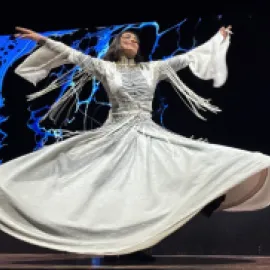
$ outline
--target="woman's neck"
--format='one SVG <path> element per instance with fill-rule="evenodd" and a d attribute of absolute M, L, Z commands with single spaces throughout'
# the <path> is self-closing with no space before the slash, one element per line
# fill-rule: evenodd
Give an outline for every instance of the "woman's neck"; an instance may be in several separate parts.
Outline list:
<path fill-rule="evenodd" d="M 123 65 L 129 66 L 133 66 L 136 65 L 134 58 L 128 58 L 127 56 L 123 55 L 120 57 L 120 61 L 119 59 L 118 64 Z"/>

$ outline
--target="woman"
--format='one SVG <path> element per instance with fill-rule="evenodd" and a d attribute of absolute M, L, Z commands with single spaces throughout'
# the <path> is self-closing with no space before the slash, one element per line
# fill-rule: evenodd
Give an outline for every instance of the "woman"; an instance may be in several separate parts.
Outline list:
<path fill-rule="evenodd" d="M 8 162 L 0 166 L 1 186 L 0 218 L 3 231 L 26 242 L 53 249 L 71 252 L 98 255 L 120 255 L 135 252 L 152 246 L 181 227 L 212 201 L 226 193 L 226 198 L 219 208 L 234 211 L 244 211 L 260 209 L 269 205 L 270 198 L 267 192 L 269 187 L 268 169 L 270 165 L 270 158 L 266 155 L 194 140 L 173 133 L 155 124 L 151 118 L 152 101 L 157 82 L 166 79 L 171 83 L 177 93 L 196 116 L 205 119 L 199 110 L 208 110 L 215 113 L 220 110 L 207 100 L 198 96 L 181 81 L 176 72 L 188 66 L 197 77 L 207 80 L 213 79 L 215 88 L 223 85 L 227 78 L 226 55 L 230 41 L 230 28 L 223 27 L 209 41 L 186 53 L 164 60 L 138 63 L 139 39 L 130 31 L 117 35 L 104 59 L 95 58 L 71 48 L 60 42 L 54 41 L 28 29 L 18 28 L 17 37 L 28 38 L 43 45 L 33 53 L 16 69 L 16 73 L 30 82 L 35 84 L 47 76 L 51 69 L 67 63 L 72 63 L 81 67 L 76 76 L 75 81 L 62 97 L 55 102 L 45 116 L 56 119 L 68 103 L 78 96 L 83 85 L 94 76 L 103 83 L 111 104 L 111 108 L 108 119 L 103 126 L 95 130 L 85 131 L 70 138 Z M 54 82 L 42 91 L 33 94 L 28 98 L 33 99 L 52 91 L 63 84 L 69 73 Z"/>

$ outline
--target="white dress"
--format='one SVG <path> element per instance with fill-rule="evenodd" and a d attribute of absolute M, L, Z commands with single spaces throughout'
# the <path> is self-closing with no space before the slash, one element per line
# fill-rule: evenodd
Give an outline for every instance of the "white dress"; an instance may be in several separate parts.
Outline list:
<path fill-rule="evenodd" d="M 35 84 L 46 76 L 52 68 L 65 63 L 79 64 L 89 74 L 95 75 L 104 85 L 112 106 L 109 118 L 103 126 L 94 130 L 86 131 L 67 139 L 5 163 L 0 166 L 0 224 L 3 231 L 26 242 L 48 248 L 71 252 L 98 255 L 112 255 L 129 253 L 152 246 L 182 226 L 187 222 L 209 203 L 223 194 L 227 195 L 220 209 L 231 211 L 247 211 L 260 209 L 269 205 L 270 199 L 270 184 L 268 172 L 270 157 L 258 152 L 252 152 L 190 139 L 167 130 L 153 122 L 151 118 L 152 100 L 157 83 L 166 77 L 161 71 L 164 65 L 168 65 L 175 71 L 188 66 L 195 75 L 203 79 L 213 79 L 216 87 L 222 85 L 226 79 L 227 73 L 225 59 L 230 40 L 222 41 L 222 34 L 218 33 L 201 46 L 185 54 L 165 60 L 144 63 L 135 67 L 124 66 L 87 56 L 59 42 L 48 40 L 46 44 L 33 53 L 16 69 L 16 73 Z"/>

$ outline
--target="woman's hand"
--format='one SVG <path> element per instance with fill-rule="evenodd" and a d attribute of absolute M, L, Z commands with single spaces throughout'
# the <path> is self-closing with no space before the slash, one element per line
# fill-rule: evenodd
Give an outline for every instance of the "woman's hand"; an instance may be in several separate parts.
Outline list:
<path fill-rule="evenodd" d="M 224 40 L 227 38 L 228 34 L 232 34 L 231 30 L 232 28 L 231 24 L 230 26 L 226 27 L 228 28 L 222 27 L 221 26 L 220 31 L 221 33 L 224 38 Z"/>
<path fill-rule="evenodd" d="M 17 32 L 14 36 L 18 38 L 20 38 L 29 39 L 37 42 L 41 42 L 46 40 L 46 37 L 35 32 L 29 29 L 20 27 L 17 27 L 15 28 L 18 33 Z"/>

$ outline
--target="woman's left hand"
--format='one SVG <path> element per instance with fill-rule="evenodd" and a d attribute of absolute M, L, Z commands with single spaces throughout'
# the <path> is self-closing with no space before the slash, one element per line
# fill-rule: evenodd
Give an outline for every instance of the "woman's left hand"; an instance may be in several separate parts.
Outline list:
<path fill-rule="evenodd" d="M 226 27 L 228 28 L 222 27 L 221 26 L 220 31 L 222 35 L 224 38 L 225 40 L 227 38 L 228 34 L 232 34 L 231 30 L 232 28 L 231 24 L 230 26 Z"/>

